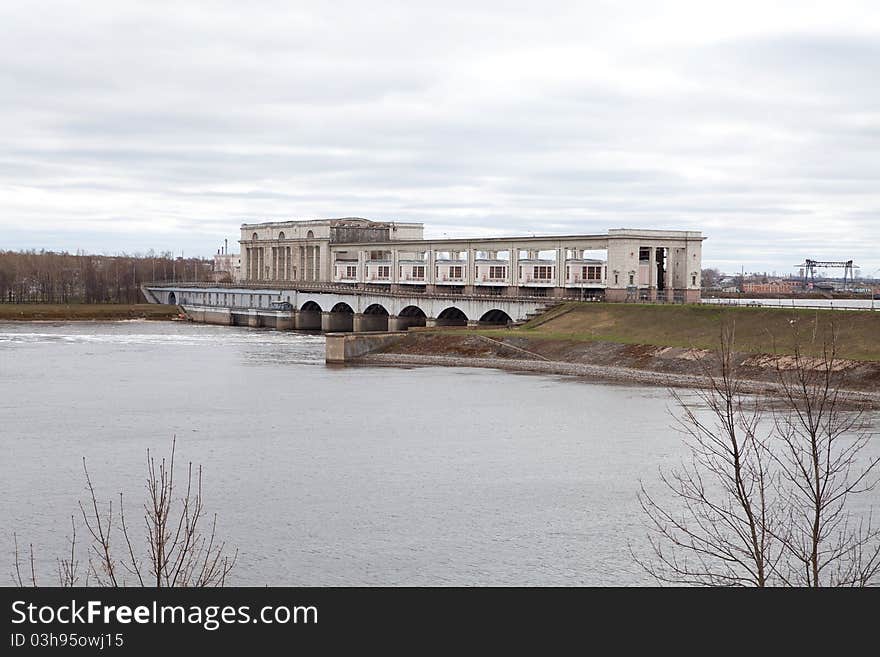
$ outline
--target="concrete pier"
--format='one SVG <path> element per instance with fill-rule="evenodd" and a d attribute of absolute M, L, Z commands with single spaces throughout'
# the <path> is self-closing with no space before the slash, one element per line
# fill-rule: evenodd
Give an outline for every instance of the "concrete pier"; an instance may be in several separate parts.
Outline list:
<path fill-rule="evenodd" d="M 354 314 L 343 312 L 330 312 L 326 311 L 321 313 L 321 330 L 327 333 L 334 332 L 352 332 L 354 329 Z"/>
<path fill-rule="evenodd" d="M 406 332 L 383 332 L 366 334 L 350 333 L 331 333 L 326 336 L 325 361 L 329 363 L 345 363 L 395 342 L 405 336 Z"/>
<path fill-rule="evenodd" d="M 322 313 L 318 311 L 301 310 L 296 312 L 295 319 L 295 328 L 298 330 L 322 330 Z"/>
<path fill-rule="evenodd" d="M 389 315 L 373 314 L 369 314 L 355 313 L 353 321 L 353 330 L 356 332 L 387 332 L 390 328 Z"/>
<path fill-rule="evenodd" d="M 411 327 L 422 327 L 426 325 L 426 318 L 418 316 L 400 316 L 390 315 L 388 318 L 388 331 L 392 332 L 397 331 L 403 331 L 407 330 Z"/>

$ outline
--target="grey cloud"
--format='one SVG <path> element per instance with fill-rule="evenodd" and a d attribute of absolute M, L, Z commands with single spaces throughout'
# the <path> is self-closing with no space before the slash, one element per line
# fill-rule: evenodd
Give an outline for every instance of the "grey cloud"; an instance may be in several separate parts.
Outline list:
<path fill-rule="evenodd" d="M 625 16 L 611 3 L 556 2 L 551 9 L 526 2 L 367 5 L 357 2 L 153 3 L 130 6 L 98 1 L 50 6 L 9 2 L 0 11 L 0 227 L 5 247 L 83 248 L 98 251 L 168 249 L 212 253 L 225 236 L 235 240 L 241 220 L 347 215 L 426 221 L 432 234 L 594 232 L 622 226 L 704 229 L 706 263 L 782 271 L 814 251 L 859 259 L 866 272 L 880 267 L 875 245 L 880 239 L 877 139 L 880 135 L 880 88 L 875 82 L 880 40 L 854 3 L 828 3 L 828 26 L 792 31 L 783 15 L 768 15 L 759 4 L 744 3 L 742 25 L 727 29 L 683 3 L 633 3 Z M 676 11 L 696 22 L 676 32 Z"/>

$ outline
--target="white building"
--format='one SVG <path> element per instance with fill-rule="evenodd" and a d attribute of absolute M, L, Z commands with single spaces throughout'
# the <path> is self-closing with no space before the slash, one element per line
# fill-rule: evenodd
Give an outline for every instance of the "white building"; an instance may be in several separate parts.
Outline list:
<path fill-rule="evenodd" d="M 364 287 L 380 290 L 520 296 L 592 296 L 614 301 L 646 299 L 698 301 L 700 297 L 701 249 L 703 238 L 700 232 L 688 231 L 615 229 L 600 235 L 585 235 L 424 240 L 422 223 L 376 222 L 358 218 L 332 219 L 243 224 L 241 228 L 241 279 L 247 283 L 300 284 L 328 284 Z"/>

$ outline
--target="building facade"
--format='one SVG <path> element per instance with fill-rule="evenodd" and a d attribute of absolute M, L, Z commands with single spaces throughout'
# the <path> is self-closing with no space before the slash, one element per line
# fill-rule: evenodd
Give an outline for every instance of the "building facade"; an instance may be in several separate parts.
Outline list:
<path fill-rule="evenodd" d="M 614 229 L 600 235 L 586 235 L 425 240 L 422 223 L 378 222 L 357 218 L 242 224 L 241 229 L 241 275 L 244 282 L 284 286 L 332 284 L 398 292 L 480 294 L 514 296 L 592 297 L 613 301 L 652 300 L 694 302 L 700 299 L 702 233 L 693 231 Z"/>
<path fill-rule="evenodd" d="M 241 258 L 239 254 L 216 253 L 213 257 L 212 272 L 214 281 L 220 282 L 224 280 L 231 282 L 240 282 L 242 278 L 241 273 Z"/>
<path fill-rule="evenodd" d="M 804 285 L 802 281 L 789 279 L 784 279 L 765 282 L 743 282 L 743 292 L 747 294 L 790 294 L 804 289 Z"/>

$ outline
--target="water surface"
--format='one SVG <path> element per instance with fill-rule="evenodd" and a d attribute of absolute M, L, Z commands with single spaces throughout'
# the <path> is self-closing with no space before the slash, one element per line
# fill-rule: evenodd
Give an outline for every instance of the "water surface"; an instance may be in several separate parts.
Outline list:
<path fill-rule="evenodd" d="M 460 368 L 327 367 L 323 361 L 323 337 L 254 329 L 137 321 L 108 323 L 0 323 L 0 499 L 2 576 L 11 571 L 12 532 L 35 545 L 45 584 L 56 556 L 63 553 L 69 517 L 84 494 L 81 459 L 85 455 L 100 495 L 109 499 L 123 489 L 131 502 L 142 496 L 146 448 L 165 453 L 176 434 L 180 457 L 204 464 L 207 510 L 219 513 L 221 534 L 241 550 L 232 583 L 244 585 L 612 585 L 651 583 L 630 558 L 627 545 L 644 546 L 644 530 L 636 496 L 640 478 L 655 483 L 658 467 L 676 464 L 683 453 L 680 436 L 671 428 L 669 393 L 661 388 L 601 384 L 579 379 Z"/>

